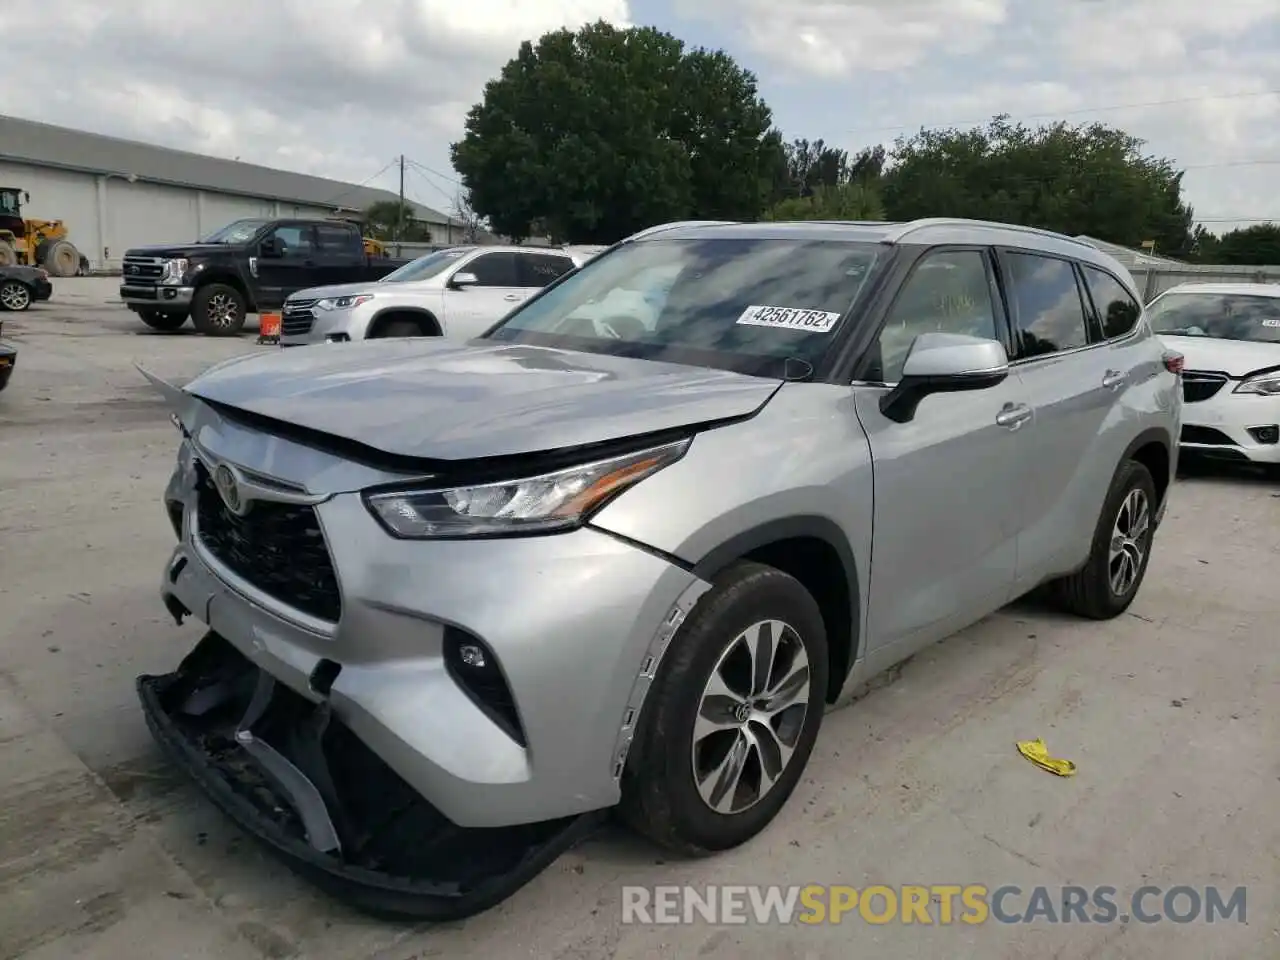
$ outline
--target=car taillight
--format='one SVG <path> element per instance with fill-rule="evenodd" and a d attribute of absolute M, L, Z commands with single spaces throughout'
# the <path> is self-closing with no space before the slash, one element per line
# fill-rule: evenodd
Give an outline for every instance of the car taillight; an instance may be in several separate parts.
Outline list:
<path fill-rule="evenodd" d="M 1169 351 L 1163 354 L 1163 363 L 1167 370 L 1177 375 L 1181 375 L 1184 371 L 1185 359 L 1183 355 L 1172 351 Z"/>

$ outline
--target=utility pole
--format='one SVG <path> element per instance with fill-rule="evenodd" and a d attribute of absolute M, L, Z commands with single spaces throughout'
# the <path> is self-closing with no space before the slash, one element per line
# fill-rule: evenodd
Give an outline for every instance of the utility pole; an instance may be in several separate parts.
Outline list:
<path fill-rule="evenodd" d="M 400 243 L 402 238 L 405 200 L 405 158 L 402 153 L 399 158 L 399 196 L 395 231 L 396 249 L 396 258 L 401 257 L 401 247 Z"/>

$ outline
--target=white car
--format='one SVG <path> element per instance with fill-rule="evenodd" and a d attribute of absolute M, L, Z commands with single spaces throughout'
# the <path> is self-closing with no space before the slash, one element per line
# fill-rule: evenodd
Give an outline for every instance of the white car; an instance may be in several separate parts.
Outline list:
<path fill-rule="evenodd" d="M 1280 284 L 1182 284 L 1163 293 L 1146 308 L 1152 329 L 1174 350 L 1184 355 L 1184 400 L 1181 448 L 1188 452 L 1225 460 L 1246 461 L 1280 468 Z"/>
<path fill-rule="evenodd" d="M 320 343 L 336 343 L 387 337 L 445 336 L 464 340 L 480 335 L 520 304 L 553 281 L 603 251 L 604 247 L 538 247 L 485 245 L 448 248 L 419 257 L 375 282 L 303 289 L 287 298 L 282 310 L 280 345 L 286 347 Z"/>

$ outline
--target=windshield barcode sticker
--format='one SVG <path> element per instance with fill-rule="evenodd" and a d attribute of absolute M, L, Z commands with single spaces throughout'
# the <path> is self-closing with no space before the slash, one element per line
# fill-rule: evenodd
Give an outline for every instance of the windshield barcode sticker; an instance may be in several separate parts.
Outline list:
<path fill-rule="evenodd" d="M 804 332 L 829 333 L 841 318 L 841 314 L 817 310 L 757 305 L 746 307 L 736 322 L 740 324 L 790 329 Z"/>

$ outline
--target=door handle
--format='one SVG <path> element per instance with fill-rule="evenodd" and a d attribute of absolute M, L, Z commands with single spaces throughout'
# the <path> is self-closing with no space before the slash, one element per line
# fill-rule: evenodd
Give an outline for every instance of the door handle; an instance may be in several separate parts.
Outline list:
<path fill-rule="evenodd" d="M 1108 370 L 1105 374 L 1102 381 L 1103 387 L 1109 390 L 1115 390 L 1122 386 L 1127 380 L 1127 376 L 1124 372 L 1115 370 Z"/>
<path fill-rule="evenodd" d="M 999 426 L 1006 427 L 1012 430 L 1016 430 L 1032 417 L 1033 412 L 1030 407 L 1022 404 L 1006 404 L 996 416 L 995 421 Z"/>
<path fill-rule="evenodd" d="M 524 298 L 518 294 L 509 294 L 504 297 L 504 300 L 510 302 L 514 302 L 522 300 Z"/>

